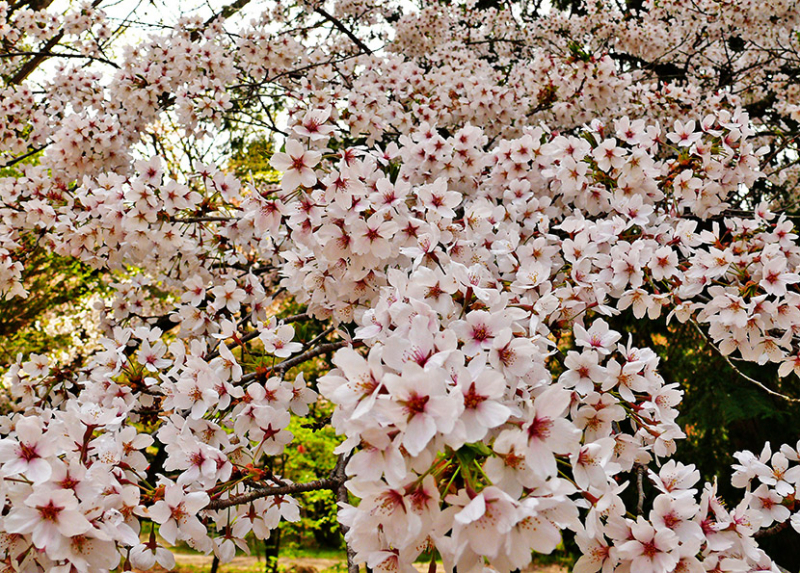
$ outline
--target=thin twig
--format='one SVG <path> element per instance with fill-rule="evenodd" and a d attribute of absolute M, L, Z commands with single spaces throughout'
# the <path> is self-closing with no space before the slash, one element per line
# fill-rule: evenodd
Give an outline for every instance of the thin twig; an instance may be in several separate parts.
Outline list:
<path fill-rule="evenodd" d="M 335 330 L 335 326 L 330 326 L 318 335 L 308 342 L 305 346 L 308 347 L 312 347 L 318 342 Z"/>
<path fill-rule="evenodd" d="M 707 336 L 696 321 L 692 319 L 690 321 L 698 332 L 708 343 L 725 361 L 738 375 L 753 384 L 757 386 L 771 395 L 793 403 L 800 402 L 800 399 L 790 397 L 775 391 L 771 389 L 761 382 L 741 372 L 733 363 Z"/>
<path fill-rule="evenodd" d="M 278 319 L 282 324 L 286 324 L 294 322 L 301 322 L 309 320 L 312 318 L 308 313 L 301 313 L 303 314 L 292 315 L 282 319 Z M 238 337 L 238 342 L 243 344 L 257 338 L 261 333 L 259 330 L 254 330 L 239 338 Z M 219 350 L 214 350 L 205 357 L 206 361 L 209 361 L 219 356 L 220 354 Z M 310 346 L 321 338 L 317 337 L 306 345 Z M 325 331 L 323 334 L 327 334 L 331 332 L 332 328 Z"/>

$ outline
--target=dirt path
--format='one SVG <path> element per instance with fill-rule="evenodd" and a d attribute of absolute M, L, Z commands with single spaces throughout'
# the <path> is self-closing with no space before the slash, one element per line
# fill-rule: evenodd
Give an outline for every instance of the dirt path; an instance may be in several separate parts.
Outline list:
<path fill-rule="evenodd" d="M 340 571 L 345 571 L 344 562 L 340 560 L 319 558 L 279 558 L 279 566 L 286 571 L 292 570 L 296 573 L 319 573 L 325 570 L 341 565 Z M 254 556 L 238 556 L 232 562 L 219 566 L 219 573 L 236 573 L 240 571 L 245 571 L 263 570 L 264 561 Z M 189 566 L 195 569 L 203 568 L 208 572 L 212 561 L 211 556 L 187 554 L 175 554 L 176 562 L 178 572 L 184 566 Z M 564 569 L 554 565 L 526 568 L 525 573 L 567 573 Z M 429 566 L 424 563 L 414 563 L 415 567 L 419 573 L 427 573 Z"/>

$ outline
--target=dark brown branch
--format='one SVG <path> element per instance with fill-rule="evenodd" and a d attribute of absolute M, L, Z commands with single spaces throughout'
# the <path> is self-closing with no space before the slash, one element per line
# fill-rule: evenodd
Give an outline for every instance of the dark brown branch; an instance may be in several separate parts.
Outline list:
<path fill-rule="evenodd" d="M 635 464 L 636 471 L 637 475 L 637 494 L 638 498 L 637 505 L 637 515 L 642 515 L 643 511 L 645 497 L 643 483 L 643 479 L 646 467 L 642 464 Z"/>
<path fill-rule="evenodd" d="M 340 341 L 338 342 L 327 343 L 319 346 L 292 358 L 283 361 L 276 366 L 276 370 L 284 371 L 294 366 L 301 364 L 310 359 L 352 344 L 347 341 Z"/>
<path fill-rule="evenodd" d="M 47 146 L 43 145 L 28 152 L 7 162 L 0 167 L 4 169 L 11 167 L 19 163 L 41 151 Z"/>
<path fill-rule="evenodd" d="M 371 55 L 373 53 L 365 43 L 361 40 L 339 20 L 320 7 L 316 7 L 315 11 L 331 23 L 349 38 L 364 52 Z"/>
<path fill-rule="evenodd" d="M 778 523 L 768 528 L 757 531 L 754 535 L 755 538 L 761 538 L 771 536 L 781 532 L 789 527 L 791 521 L 787 520 L 786 522 Z"/>
<path fill-rule="evenodd" d="M 296 483 L 283 486 L 260 488 L 225 499 L 219 499 L 211 501 L 204 509 L 213 510 L 222 509 L 251 502 L 266 497 L 272 496 L 289 495 L 311 491 L 322 490 L 336 490 L 343 483 L 341 478 L 337 476 L 304 483 Z"/>
<path fill-rule="evenodd" d="M 301 314 L 291 315 L 282 319 L 278 319 L 285 324 L 297 322 L 303 322 L 311 320 L 313 317 L 308 313 L 299 313 Z"/>
<path fill-rule="evenodd" d="M 336 490 L 337 501 L 344 504 L 348 504 L 348 496 L 345 484 L 346 479 L 345 470 L 347 459 L 341 454 L 337 460 L 337 464 L 334 470 L 334 476 L 342 481 Z M 359 573 L 359 567 L 355 560 L 356 553 L 349 543 L 347 542 L 346 535 L 349 530 L 348 527 L 340 523 L 340 530 L 344 539 L 345 543 L 347 557 L 348 573 Z"/>
<path fill-rule="evenodd" d="M 252 0 L 237 0 L 231 4 L 224 7 L 219 13 L 215 14 L 205 21 L 202 27 L 191 32 L 190 38 L 194 43 L 200 39 L 203 30 L 218 20 L 225 20 L 232 16 L 248 4 Z"/>
<path fill-rule="evenodd" d="M 27 61 L 17 72 L 11 79 L 9 83 L 13 85 L 17 85 L 21 83 L 47 59 L 52 48 L 56 46 L 61 40 L 66 33 L 62 30 L 45 43 L 42 49 L 32 59 Z M 91 5 L 92 8 L 97 7 L 103 0 L 94 0 Z"/>
<path fill-rule="evenodd" d="M 235 217 L 211 216 L 206 217 L 195 217 L 177 218 L 172 220 L 172 222 L 177 223 L 194 223 L 217 222 L 228 222 L 239 219 Z"/>
<path fill-rule="evenodd" d="M 205 23 L 206 27 L 218 19 L 227 19 L 232 16 L 247 5 L 251 0 L 237 0 L 229 5 L 224 7 L 219 13 L 213 16 L 206 21 Z"/>
<path fill-rule="evenodd" d="M 24 6 L 28 6 L 29 9 L 33 11 L 39 11 L 47 9 L 53 2 L 55 0 L 21 0 L 17 2 L 12 4 L 11 4 L 8 10 L 9 14 Z"/>
<path fill-rule="evenodd" d="M 629 54 L 612 52 L 610 55 L 614 60 L 640 66 L 637 68 L 646 71 L 653 71 L 660 81 L 669 82 L 673 80 L 685 81 L 687 73 L 687 71 L 670 62 L 660 63 L 656 61 L 652 62 L 643 59 Z"/>
<path fill-rule="evenodd" d="M 294 366 L 301 364 L 306 361 L 317 356 L 330 352 L 351 344 L 349 341 L 341 341 L 323 344 L 316 348 L 314 348 L 292 358 L 285 360 L 274 367 L 273 371 L 277 371 L 282 372 Z M 240 383 L 245 383 L 258 378 L 260 372 L 250 372 L 241 378 Z"/>
<path fill-rule="evenodd" d="M 8 52 L 0 54 L 0 58 L 11 58 L 29 56 L 43 56 L 46 58 L 56 57 L 57 58 L 69 58 L 86 59 L 101 62 L 112 66 L 116 68 L 121 68 L 118 64 L 112 61 L 102 57 L 88 55 L 67 53 L 59 53 L 39 51 L 24 51 L 22 52 Z"/>

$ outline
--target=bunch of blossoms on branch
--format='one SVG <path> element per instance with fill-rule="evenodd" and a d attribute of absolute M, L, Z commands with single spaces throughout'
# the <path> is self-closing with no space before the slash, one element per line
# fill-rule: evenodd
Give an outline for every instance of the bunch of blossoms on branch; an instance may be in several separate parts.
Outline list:
<path fill-rule="evenodd" d="M 693 233 L 693 220 L 672 222 L 656 210 L 656 202 L 671 201 L 699 210 L 719 209 L 725 194 L 756 174 L 743 169 L 754 152 L 743 144 L 735 161 L 719 161 L 715 171 L 697 171 L 694 194 L 666 196 L 655 176 L 674 168 L 639 153 L 635 172 L 625 158 L 657 145 L 643 129 L 641 143 L 617 146 L 598 123 L 585 139 L 550 135 L 538 127 L 483 154 L 485 139 L 478 128 L 466 127 L 446 140 L 427 126 L 403 142 L 397 156 L 405 159 L 394 182 L 371 156 L 326 158 L 329 184 L 307 193 L 294 189 L 323 158 L 298 137 L 272 163 L 287 164 L 283 186 L 292 190 L 276 210 L 292 244 L 281 256 L 299 261 L 285 270 L 285 286 L 316 315 L 352 316 L 358 326 L 353 334 L 370 348 L 366 357 L 349 348 L 334 355 L 335 370 L 319 382 L 321 392 L 337 406 L 332 423 L 348 438 L 339 452 L 354 452 L 344 469 L 361 504 L 342 513 L 356 557 L 379 569 L 409 564 L 428 546 L 465 570 L 488 563 L 506 570 L 523 566 L 532 551 L 552 552 L 564 527 L 576 530 L 588 554 L 581 566 L 624 563 L 656 570 L 720 559 L 755 567 L 769 562 L 751 539 L 761 514 L 745 499 L 748 529 L 713 505 L 713 487 L 697 502 L 690 497 L 697 477 L 693 469 L 670 463 L 649 477 L 664 490 L 649 518 L 628 516 L 619 497 L 626 473 L 672 454 L 682 432 L 675 422 L 681 392 L 658 377 L 654 352 L 626 345 L 601 317 L 574 326 L 574 351 L 552 341 L 577 316 L 611 314 L 630 305 L 637 316 L 657 316 L 663 306 L 688 305 L 678 297 L 679 261 L 705 260 L 704 244 L 717 238 Z M 259 277 L 228 278 L 212 287 L 198 275 L 186 279 L 174 316 L 181 321 L 180 338 L 169 342 L 159 327 L 115 328 L 74 390 L 51 378 L 47 362 L 25 363 L 9 381 L 27 415 L 16 416 L 2 455 L 11 503 L 6 530 L 18 538 L 17 558 L 75 562 L 100 540 L 125 551 L 133 565 L 161 558 L 156 539 L 138 544 L 136 516 L 157 522 L 165 542 L 185 540 L 226 560 L 250 530 L 265 536 L 284 514 L 253 505 L 262 498 L 280 500 L 281 477 L 262 473 L 261 455 L 279 455 L 288 441 L 289 411 L 302 412 L 313 398 L 301 377 L 292 384 L 269 373 L 283 373 L 303 346 L 293 341 L 292 325 L 270 321 Z M 138 452 L 153 440 L 136 432 L 137 416 L 164 411 L 156 437 L 168 455 L 161 468 L 176 478 L 161 477 L 147 497 L 125 486 L 129 481 L 147 487 L 145 458 Z M 614 190 L 596 208 L 610 217 L 586 217 L 575 209 L 571 178 L 558 169 L 567 157 L 584 162 L 587 186 L 614 178 Z M 284 365 L 245 374 L 226 341 L 257 340 Z M 39 534 L 38 524 L 81 509 L 88 526 L 77 536 L 65 527 Z M 448 152 L 484 168 L 470 179 L 466 168 L 447 175 Z M 710 322 L 727 320 L 726 309 L 712 299 L 700 304 Z M 146 189 L 159 165 L 151 160 L 131 186 Z M 75 491 L 41 502 L 31 486 Z M 82 479 L 112 481 L 81 496 L 76 488 Z M 692 132 L 692 154 L 701 138 L 724 139 L 706 119 L 710 133 Z M 118 288 L 125 300 L 135 301 L 147 283 Z M 749 225 L 780 229 L 766 211 Z M 61 479 L 55 468 L 76 457 L 80 462 Z M 419 148 L 441 149 L 441 157 L 420 159 Z M 231 184 L 205 172 L 202 179 L 213 187 Z M 58 448 L 47 439 L 51 433 L 68 437 Z M 243 475 L 262 487 L 242 490 Z M 98 490 L 105 492 L 102 512 L 96 514 Z M 667 134 L 666 140 L 685 138 L 685 130 Z M 564 372 L 556 378 L 550 373 L 558 362 Z M 730 543 L 712 541 L 723 530 Z M 339 201 L 350 202 L 348 213 L 336 207 Z M 707 187 L 716 193 L 699 203 Z M 221 535 L 207 535 L 215 522 Z M 700 284 L 694 291 L 719 288 Z"/>
<path fill-rule="evenodd" d="M 317 489 L 336 490 L 352 568 L 363 563 L 377 571 L 409 571 L 422 552 L 439 552 L 448 571 L 511 571 L 556 548 L 565 529 L 574 532 L 582 553 L 576 571 L 778 571 L 756 540 L 761 531 L 799 525 L 795 496 L 800 479 L 795 448 L 738 453 L 733 482 L 746 490 L 740 502 L 726 506 L 694 467 L 670 459 L 684 433 L 677 421 L 683 390 L 658 375 L 659 357 L 611 325 L 618 314 L 692 322 L 724 356 L 774 366 L 781 376 L 800 374 L 798 243 L 791 220 L 756 198 L 792 179 L 790 138 L 747 111 L 783 98 L 775 113 L 791 113 L 792 82 L 776 72 L 794 57 L 776 31 L 728 62 L 730 79 L 716 76 L 728 27 L 742 19 L 735 7 L 703 2 L 705 65 L 693 64 L 697 20 L 676 1 L 648 8 L 640 21 L 612 11 L 607 33 L 590 31 L 586 16 L 561 14 L 520 27 L 512 11 L 491 9 L 478 19 L 470 3 L 429 7 L 398 17 L 391 2 L 374 10 L 361 2 L 270 7 L 229 34 L 225 10 L 209 21 L 195 15 L 127 50 L 119 63 L 107 59 L 107 22 L 95 4 L 63 16 L 0 3 L 0 36 L 21 52 L 3 59 L 2 162 L 17 172 L 0 177 L 0 283 L 4 297 L 24 297 L 25 244 L 40 243 L 57 255 L 81 261 L 109 277 L 110 296 L 98 306 L 104 336 L 85 359 L 64 365 L 51 356 L 22 357 L 5 373 L 0 437 L 0 556 L 4 570 L 83 572 L 175 565 L 168 547 L 183 542 L 224 562 L 301 513 L 294 494 Z M 202 155 L 208 135 L 246 121 L 284 133 L 284 145 L 268 159 L 280 183 L 238 177 Z M 316 480 L 294 484 L 277 470 L 291 440 L 290 419 L 317 414 L 320 399 L 334 406 L 330 422 L 343 438 L 336 465 Z M 63 62 L 34 95 L 25 42 L 44 46 L 63 40 L 68 53 L 114 69 L 111 83 L 90 68 Z M 629 64 L 673 52 L 685 82 L 650 81 L 648 67 Z M 394 21 L 394 38 L 381 53 L 365 44 L 369 24 Z M 780 52 L 765 96 L 754 63 Z M 253 113 L 252 102 L 272 99 L 288 109 L 288 125 L 277 126 L 269 105 Z M 795 16 L 775 4 L 767 12 L 781 30 L 793 29 Z M 298 367 L 314 363 L 325 375 L 306 377 Z M 746 32 L 745 46 L 759 36 L 762 26 Z M 657 38 L 644 47 L 635 34 Z"/>
<path fill-rule="evenodd" d="M 404 161 L 394 185 L 418 185 L 415 200 L 402 203 L 378 220 L 405 240 L 396 242 L 398 255 L 410 258 L 408 270 L 387 268 L 378 299 L 357 321 L 355 336 L 371 347 L 367 357 L 342 349 L 333 358 L 338 368 L 319 382 L 322 393 L 340 407 L 332 422 L 348 439 L 339 450 L 359 447 L 345 470 L 353 477 L 348 486 L 362 503 L 342 513 L 352 547 L 370 567 L 388 570 L 412 562 L 424 548 L 436 548 L 448 562 L 466 570 L 489 563 L 505 571 L 527 565 L 531 551 L 551 552 L 559 542 L 561 528 L 575 528 L 587 556 L 578 563 L 587 571 L 627 564 L 634 570 L 696 570 L 717 558 L 741 567 L 770 566 L 752 539 L 762 515 L 745 500 L 735 516 L 709 506 L 715 499 L 712 485 L 699 501 L 692 499 L 698 472 L 673 462 L 649 477 L 664 493 L 656 499 L 649 521 L 629 517 L 617 494 L 625 487 L 618 475 L 672 454 L 682 432 L 674 421 L 682 392 L 658 377 L 654 352 L 619 344 L 621 336 L 598 318 L 587 328 L 575 325 L 575 350 L 565 354 L 551 342 L 552 328 L 586 312 L 608 314 L 630 306 L 637 317 L 658 317 L 663 306 L 677 306 L 682 321 L 692 316 L 685 300 L 713 287 L 682 278 L 688 284 L 681 292 L 677 278 L 708 256 L 702 245 L 718 238 L 695 231 L 696 221 L 670 221 L 656 212 L 655 203 L 665 201 L 703 213 L 720 208 L 727 193 L 756 176 L 740 168 L 748 159 L 720 166 L 715 174 L 691 173 L 694 189 L 685 193 L 674 183 L 668 199 L 657 177 L 678 166 L 651 161 L 640 151 L 658 146 L 644 128 L 633 150 L 608 137 L 594 147 L 584 139 L 556 137 L 536 128 L 518 140 L 502 142 L 488 159 L 475 150 L 473 164 L 490 166 L 484 181 L 471 181 L 462 168 L 447 173 L 452 156 L 471 157 L 467 142 L 483 143 L 479 129 L 465 128 L 447 139 L 425 126 L 399 149 Z M 609 221 L 588 220 L 574 210 L 573 177 L 602 191 L 592 210 L 611 214 Z M 679 123 L 665 139 L 684 147 L 695 146 L 705 135 Z M 359 261 L 344 249 L 359 238 L 360 226 L 336 223 L 342 259 Z M 581 176 L 568 172 L 567 158 L 584 162 Z M 615 194 L 599 187 L 597 178 L 613 176 Z M 731 529 L 727 542 L 711 543 L 711 533 Z M 567 370 L 555 381 L 550 372 L 555 359 Z M 367 196 L 368 218 L 384 210 Z M 712 301 L 699 305 L 724 324 Z M 330 204 L 320 215 L 320 233 L 334 209 Z M 770 213 L 763 213 L 763 222 L 751 222 L 767 231 Z M 589 141 L 600 139 L 604 128 L 598 125 Z M 634 171 L 626 159 L 638 155 Z M 316 202 L 328 202 L 327 189 Z"/>

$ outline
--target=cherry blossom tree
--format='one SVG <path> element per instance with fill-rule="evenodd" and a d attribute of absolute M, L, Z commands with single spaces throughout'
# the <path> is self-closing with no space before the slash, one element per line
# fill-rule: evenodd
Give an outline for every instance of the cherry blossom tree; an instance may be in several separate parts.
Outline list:
<path fill-rule="evenodd" d="M 370 1 L 234 2 L 207 13 L 121 13 L 112 1 L 74 2 L 63 12 L 45 0 L 0 3 L 0 295 L 23 309 L 35 294 L 26 290 L 25 263 L 35 249 L 90 267 L 108 287 L 95 297 L 76 350 L 19 356 L 3 377 L 0 425 L 0 562 L 6 571 L 88 572 L 175 565 L 169 546 L 183 542 L 225 563 L 250 535 L 266 540 L 281 522 L 299 519 L 298 493 L 323 489 L 336 492 L 350 570 L 409 571 L 422 554 L 458 572 L 524 569 L 536 553 L 552 553 L 567 534 L 574 537 L 581 554 L 574 571 L 779 571 L 758 540 L 779 530 L 799 530 L 800 444 L 790 428 L 783 443 L 740 452 L 726 479 L 742 493 L 724 503 L 715 480 L 675 456 L 687 429 L 678 418 L 685 389 L 661 377 L 659 355 L 620 325 L 659 322 L 692 326 L 739 375 L 739 381 L 790 407 L 800 401 L 800 247 L 793 223 L 800 172 L 800 13 L 789 1 L 646 0 L 642 2 L 419 2 Z M 329 423 L 342 438 L 331 473 L 300 484 L 281 475 L 276 461 L 293 442 L 289 424 L 324 402 L 333 407 Z M 233 149 L 266 139 L 276 146 L 268 161 L 275 178 L 230 168 Z M 747 375 L 746 363 L 760 365 L 770 378 Z M 312 336 L 302 335 L 304 323 L 319 325 Z"/>

